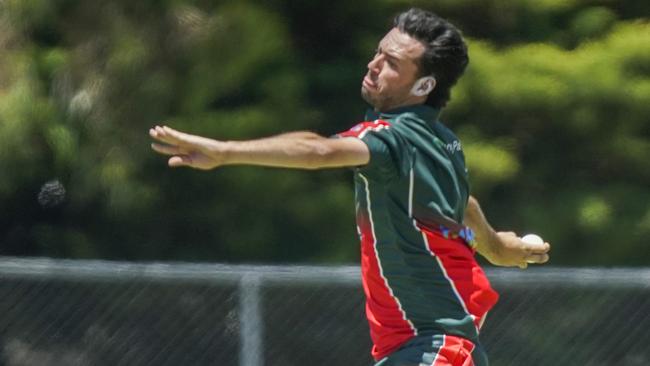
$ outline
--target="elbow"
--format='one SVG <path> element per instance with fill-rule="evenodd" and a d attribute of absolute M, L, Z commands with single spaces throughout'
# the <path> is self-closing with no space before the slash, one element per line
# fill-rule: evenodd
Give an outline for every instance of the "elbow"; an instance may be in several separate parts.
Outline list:
<path fill-rule="evenodd" d="M 480 206 L 477 199 L 470 195 L 468 199 L 467 205 L 467 209 L 473 209 Z"/>
<path fill-rule="evenodd" d="M 480 210 L 480 206 L 478 202 L 474 197 L 470 195 L 466 206 L 464 218 L 463 223 L 468 226 L 474 226 L 479 215 Z"/>
<path fill-rule="evenodd" d="M 474 196 L 470 195 L 468 200 L 467 201 L 467 205 L 470 206 L 478 206 L 478 201 Z"/>
<path fill-rule="evenodd" d="M 305 169 L 318 169 L 344 167 L 360 166 L 368 163 L 370 157 L 369 152 L 366 146 L 363 142 L 354 142 L 338 140 L 334 140 L 322 138 L 323 139 L 302 141 L 303 147 L 308 150 L 305 154 L 307 158 L 305 162 Z"/>
<path fill-rule="evenodd" d="M 307 165 L 307 169 L 312 170 L 316 170 L 329 167 L 333 164 L 330 163 L 334 160 L 336 151 L 330 147 L 325 144 L 318 143 L 314 143 L 311 147 L 311 151 L 310 158 Z"/>
<path fill-rule="evenodd" d="M 292 150 L 297 149 L 298 156 L 302 156 L 297 163 L 299 167 L 309 170 L 316 170 L 329 167 L 335 153 L 334 149 L 329 146 L 318 139 L 304 138 L 296 142 L 292 148 Z"/>

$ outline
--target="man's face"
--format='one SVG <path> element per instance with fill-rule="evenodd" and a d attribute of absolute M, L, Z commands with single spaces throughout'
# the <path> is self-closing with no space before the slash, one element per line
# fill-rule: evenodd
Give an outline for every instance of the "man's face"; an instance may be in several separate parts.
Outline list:
<path fill-rule="evenodd" d="M 425 49 L 424 44 L 402 32 L 397 28 L 393 28 L 380 42 L 376 54 L 367 66 L 368 71 L 363 80 L 361 91 L 362 97 L 378 111 L 385 111 L 403 106 L 422 103 L 426 98 L 413 96 L 410 91 L 419 74 L 417 63 Z"/>

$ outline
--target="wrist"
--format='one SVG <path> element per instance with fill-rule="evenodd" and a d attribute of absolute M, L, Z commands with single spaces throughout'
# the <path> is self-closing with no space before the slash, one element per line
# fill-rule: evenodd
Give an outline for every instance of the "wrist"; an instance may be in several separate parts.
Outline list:
<path fill-rule="evenodd" d="M 237 141 L 215 141 L 211 149 L 211 154 L 214 160 L 219 162 L 219 165 L 232 165 L 238 163 L 236 151 L 237 147 Z"/>
<path fill-rule="evenodd" d="M 206 143 L 203 148 L 202 151 L 210 160 L 212 167 L 214 168 L 225 165 L 234 164 L 233 159 L 234 154 L 233 153 L 234 146 L 233 146 L 232 142 L 215 140 L 211 140 Z"/>
<path fill-rule="evenodd" d="M 490 229 L 483 232 L 482 235 L 477 236 L 477 251 L 492 263 L 494 263 L 498 261 L 500 250 L 500 241 L 498 235 L 494 230 Z"/>

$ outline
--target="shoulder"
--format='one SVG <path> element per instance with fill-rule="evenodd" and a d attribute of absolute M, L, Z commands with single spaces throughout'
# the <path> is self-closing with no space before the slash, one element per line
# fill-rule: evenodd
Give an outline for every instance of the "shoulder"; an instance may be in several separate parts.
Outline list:
<path fill-rule="evenodd" d="M 377 132 L 389 129 L 394 125 L 390 122 L 385 120 L 379 119 L 375 119 L 377 120 L 360 122 L 348 130 L 344 132 L 338 134 L 338 136 L 343 137 L 354 137 L 361 138 L 365 137 L 368 133 L 373 132 Z"/>
<path fill-rule="evenodd" d="M 449 152 L 453 153 L 462 151 L 462 144 L 459 137 L 449 128 L 439 121 L 437 121 L 433 127 L 439 139 L 444 143 L 445 147 Z"/>
<path fill-rule="evenodd" d="M 416 123 L 424 123 L 426 122 L 415 113 L 411 112 L 405 112 L 395 116 L 394 120 L 394 124 L 399 125 L 409 124 Z"/>

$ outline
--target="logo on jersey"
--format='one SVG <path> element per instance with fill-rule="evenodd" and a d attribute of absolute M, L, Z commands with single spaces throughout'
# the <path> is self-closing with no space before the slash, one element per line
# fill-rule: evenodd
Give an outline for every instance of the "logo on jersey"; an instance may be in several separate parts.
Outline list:
<path fill-rule="evenodd" d="M 458 140 L 454 140 L 453 142 L 446 144 L 446 148 L 451 154 L 462 151 L 462 149 L 461 142 Z"/>

